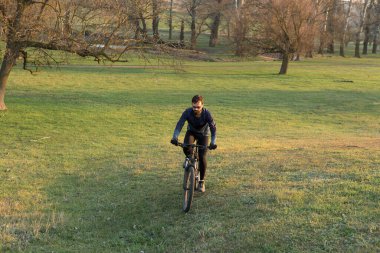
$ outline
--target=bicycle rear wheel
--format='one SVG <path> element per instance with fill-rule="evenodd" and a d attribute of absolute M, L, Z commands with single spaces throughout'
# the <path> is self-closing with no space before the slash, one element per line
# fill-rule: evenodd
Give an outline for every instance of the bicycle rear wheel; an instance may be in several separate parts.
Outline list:
<path fill-rule="evenodd" d="M 190 209 L 194 193 L 195 179 L 195 175 L 194 168 L 192 165 L 184 170 L 183 191 L 184 189 L 183 196 L 183 210 L 184 212 L 188 212 Z"/>

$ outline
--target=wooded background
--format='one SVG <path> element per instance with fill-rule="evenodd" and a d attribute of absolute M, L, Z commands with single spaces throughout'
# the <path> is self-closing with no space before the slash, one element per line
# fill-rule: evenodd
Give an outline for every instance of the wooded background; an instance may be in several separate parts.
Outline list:
<path fill-rule="evenodd" d="M 350 41 L 355 43 L 355 57 L 361 58 L 361 54 L 377 54 L 380 20 L 380 0 L 215 0 L 115 0 L 111 1 L 99 0 L 88 1 L 70 0 L 59 1 L 55 0 L 34 1 L 30 0 L 0 0 L 0 39 L 5 42 L 0 73 L 0 110 L 7 109 L 4 102 L 6 84 L 11 70 L 20 56 L 25 69 L 32 65 L 49 64 L 55 60 L 50 50 L 61 50 L 85 57 L 90 56 L 99 61 L 126 61 L 126 53 L 133 51 L 177 53 L 185 49 L 196 50 L 200 34 L 209 35 L 209 48 L 214 47 L 221 43 L 229 50 L 233 51 L 236 56 L 257 55 L 265 55 L 283 60 L 279 74 L 287 74 L 289 60 L 297 60 L 301 57 L 311 57 L 315 54 L 334 53 L 339 44 L 339 55 L 346 56 L 345 48 Z M 30 60 L 29 54 L 38 55 Z"/>

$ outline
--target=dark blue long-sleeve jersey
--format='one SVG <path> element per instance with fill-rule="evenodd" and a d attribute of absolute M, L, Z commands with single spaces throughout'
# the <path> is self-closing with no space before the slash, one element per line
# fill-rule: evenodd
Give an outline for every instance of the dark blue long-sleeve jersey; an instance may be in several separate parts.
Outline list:
<path fill-rule="evenodd" d="M 183 113 L 181 117 L 178 122 L 174 131 L 173 138 L 178 139 L 178 137 L 182 129 L 185 122 L 186 120 L 188 123 L 187 130 L 196 134 L 201 134 L 205 136 L 209 136 L 211 131 L 211 143 L 214 144 L 216 143 L 216 125 L 210 112 L 205 108 L 202 109 L 202 112 L 200 118 L 196 117 L 192 108 L 187 108 Z"/>

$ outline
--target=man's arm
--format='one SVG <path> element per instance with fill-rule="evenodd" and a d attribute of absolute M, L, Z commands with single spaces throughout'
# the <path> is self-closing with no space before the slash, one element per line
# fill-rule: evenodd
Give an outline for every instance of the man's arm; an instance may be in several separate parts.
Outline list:
<path fill-rule="evenodd" d="M 211 144 L 214 144 L 215 146 L 216 140 L 216 124 L 210 112 L 208 110 L 207 118 L 207 122 L 210 128 L 211 136 Z"/>
<path fill-rule="evenodd" d="M 171 139 L 175 139 L 177 140 L 180 133 L 186 120 L 187 120 L 187 111 L 185 110 L 182 114 L 179 120 L 180 121 L 178 121 L 173 134 L 173 138 Z"/>

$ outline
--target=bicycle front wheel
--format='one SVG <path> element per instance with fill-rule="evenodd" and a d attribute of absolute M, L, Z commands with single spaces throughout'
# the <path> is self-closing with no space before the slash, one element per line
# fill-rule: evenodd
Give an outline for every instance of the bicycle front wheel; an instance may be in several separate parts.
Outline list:
<path fill-rule="evenodd" d="M 193 198 L 194 193 L 195 179 L 195 175 L 194 168 L 192 165 L 184 170 L 183 191 L 184 189 L 183 196 L 183 210 L 184 212 L 188 212 L 190 209 Z"/>

